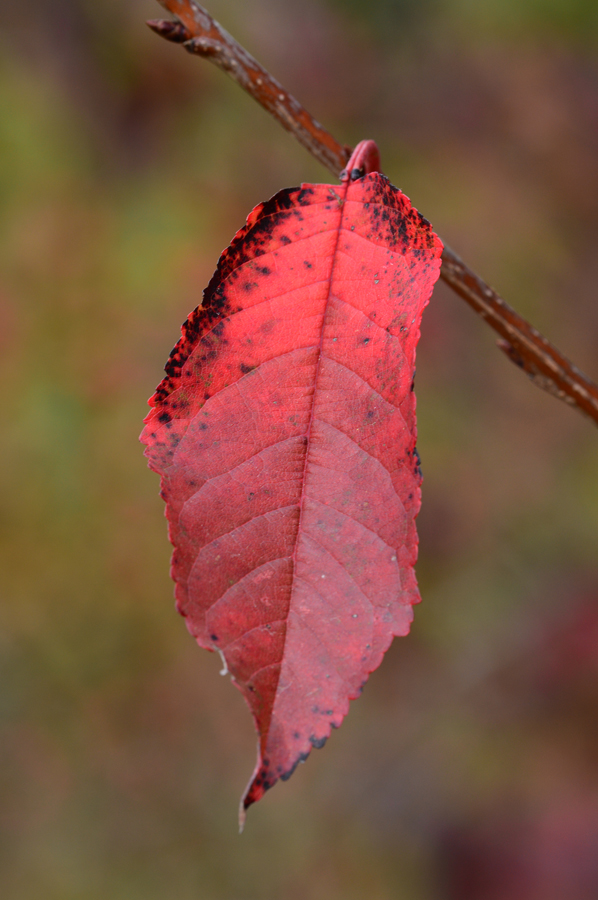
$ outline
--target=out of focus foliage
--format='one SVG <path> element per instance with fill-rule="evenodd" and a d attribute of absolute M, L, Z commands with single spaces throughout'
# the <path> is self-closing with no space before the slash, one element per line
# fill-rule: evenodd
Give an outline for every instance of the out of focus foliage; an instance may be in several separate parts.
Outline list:
<path fill-rule="evenodd" d="M 441 285 L 426 312 L 418 368 L 420 447 L 425 478 L 419 573 L 423 597 L 411 635 L 395 644 L 337 735 L 251 816 L 242 840 L 235 834 L 236 802 L 253 765 L 254 737 L 241 697 L 218 673 L 219 661 L 197 649 L 173 609 L 165 525 L 156 477 L 146 470 L 137 437 L 146 405 L 183 318 L 198 301 L 221 251 L 253 205 L 284 185 L 330 177 L 220 73 L 152 35 L 142 21 L 161 12 L 151 0 L 24 0 L 3 13 L 0 54 L 0 370 L 4 390 L 0 477 L 1 593 L 0 887 L 5 900 L 171 900 L 352 900 L 588 900 L 598 895 L 598 571 L 598 459 L 595 427 L 535 388 L 495 348 L 491 333 Z M 435 0 L 429 3 L 338 0 L 215 0 L 211 9 L 341 140 L 378 139 L 387 175 L 407 193 L 448 243 L 595 378 L 598 335 L 598 110 L 598 8 L 588 0 Z"/>

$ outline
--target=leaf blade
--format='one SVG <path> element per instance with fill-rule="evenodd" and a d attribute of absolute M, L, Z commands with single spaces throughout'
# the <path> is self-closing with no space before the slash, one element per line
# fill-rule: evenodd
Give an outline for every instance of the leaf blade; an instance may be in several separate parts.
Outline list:
<path fill-rule="evenodd" d="M 178 607 L 201 646 L 222 651 L 229 669 L 251 708 L 260 735 L 257 766 L 241 803 L 245 809 L 280 778 L 286 779 L 314 746 L 321 746 L 380 661 L 394 635 L 407 633 L 418 594 L 413 568 L 417 554 L 416 515 L 419 508 L 421 475 L 415 451 L 415 398 L 411 388 L 421 315 L 439 272 L 442 244 L 405 196 L 377 172 L 354 182 L 287 189 L 255 209 L 221 258 L 200 307 L 189 318 L 154 397 L 142 438 L 151 467 L 160 473 L 174 550 L 172 568 Z"/>

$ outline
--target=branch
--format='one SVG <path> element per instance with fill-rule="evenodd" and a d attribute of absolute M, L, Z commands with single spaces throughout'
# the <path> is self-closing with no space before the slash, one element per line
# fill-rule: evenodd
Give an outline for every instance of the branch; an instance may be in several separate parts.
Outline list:
<path fill-rule="evenodd" d="M 175 16 L 176 21 L 152 20 L 147 23 L 156 33 L 168 40 L 182 44 L 188 52 L 208 58 L 230 75 L 317 159 L 337 176 L 345 168 L 351 149 L 340 144 L 240 45 L 194 0 L 158 0 L 162 6 Z M 584 375 L 477 275 L 465 265 L 455 253 L 445 246 L 442 258 L 441 278 L 479 314 L 502 337 L 497 346 L 538 386 L 589 416 L 598 424 L 598 387 Z"/>
<path fill-rule="evenodd" d="M 240 45 L 200 6 L 192 0 L 158 0 L 160 4 L 178 18 L 179 22 L 163 21 L 151 21 L 147 23 L 154 31 L 170 41 L 184 44 L 186 51 L 209 59 L 225 71 L 292 134 L 317 159 L 327 168 L 336 174 L 342 170 L 350 155 L 351 148 L 342 146 Z"/>

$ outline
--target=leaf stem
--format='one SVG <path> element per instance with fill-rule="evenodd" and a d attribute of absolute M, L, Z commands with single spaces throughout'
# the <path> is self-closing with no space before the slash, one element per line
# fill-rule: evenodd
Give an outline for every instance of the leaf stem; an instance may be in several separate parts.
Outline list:
<path fill-rule="evenodd" d="M 152 20 L 147 23 L 156 33 L 168 40 L 182 44 L 188 52 L 207 58 L 229 74 L 318 160 L 338 177 L 345 168 L 351 154 L 351 148 L 341 144 L 327 131 L 231 36 L 194 0 L 158 0 L 162 6 L 172 14 L 177 21 Z M 442 258 L 441 278 L 481 316 L 502 337 L 497 346 L 539 387 L 574 407 L 598 423 L 598 386 L 591 381 L 555 347 L 511 307 L 451 250 L 445 246 Z"/>

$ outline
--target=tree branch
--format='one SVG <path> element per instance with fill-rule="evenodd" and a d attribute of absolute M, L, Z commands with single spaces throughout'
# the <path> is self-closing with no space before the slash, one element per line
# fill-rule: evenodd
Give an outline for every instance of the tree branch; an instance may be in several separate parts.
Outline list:
<path fill-rule="evenodd" d="M 152 20 L 147 23 L 154 31 L 166 39 L 183 45 L 188 52 L 208 58 L 231 76 L 317 159 L 338 177 L 349 159 L 351 148 L 342 145 L 328 132 L 240 45 L 194 0 L 157 0 L 177 21 Z M 465 265 L 455 253 L 445 246 L 442 258 L 441 278 L 460 296 L 502 337 L 497 346 L 538 386 L 589 416 L 598 424 L 598 387 L 584 375 L 477 275 Z"/>

